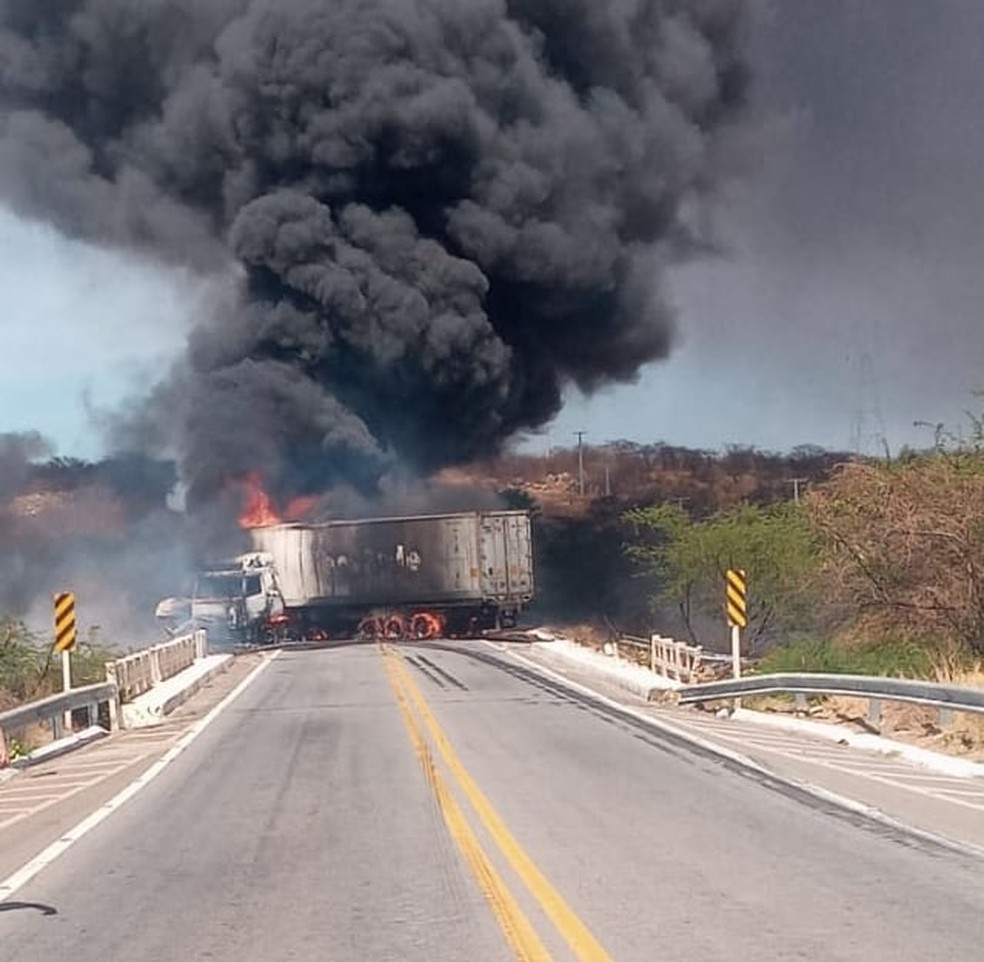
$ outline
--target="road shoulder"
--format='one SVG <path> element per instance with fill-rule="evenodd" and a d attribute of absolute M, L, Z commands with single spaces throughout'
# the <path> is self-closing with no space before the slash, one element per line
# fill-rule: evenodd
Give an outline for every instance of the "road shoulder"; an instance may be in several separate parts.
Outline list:
<path fill-rule="evenodd" d="M 932 774 L 904 758 L 879 754 L 800 733 L 775 731 L 691 709 L 660 708 L 614 684 L 606 684 L 597 674 L 538 656 L 534 647 L 488 643 L 502 655 L 563 684 L 567 682 L 620 706 L 657 728 L 664 727 L 704 747 L 747 761 L 792 784 L 824 794 L 826 801 L 836 797 L 876 817 L 940 839 L 954 846 L 984 853 L 984 780 Z"/>
<path fill-rule="evenodd" d="M 157 762 L 187 731 L 196 721 L 203 717 L 257 667 L 263 655 L 238 656 L 225 672 L 214 677 L 159 725 L 131 731 L 121 731 L 72 752 L 33 766 L 0 784 L 0 879 L 6 878 L 82 820 L 98 809 Z"/>

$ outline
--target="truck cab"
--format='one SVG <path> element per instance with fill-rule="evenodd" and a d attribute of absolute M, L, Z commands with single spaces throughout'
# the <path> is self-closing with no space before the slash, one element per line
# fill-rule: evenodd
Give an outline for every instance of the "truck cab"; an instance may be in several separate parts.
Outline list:
<path fill-rule="evenodd" d="M 205 628 L 212 643 L 258 643 L 264 641 L 270 625 L 284 613 L 284 601 L 278 585 L 272 557 L 264 552 L 252 552 L 227 561 L 209 565 L 197 573 L 191 599 L 166 599 L 158 605 L 157 615 L 174 634 L 176 622 L 186 618 L 180 629 Z"/>

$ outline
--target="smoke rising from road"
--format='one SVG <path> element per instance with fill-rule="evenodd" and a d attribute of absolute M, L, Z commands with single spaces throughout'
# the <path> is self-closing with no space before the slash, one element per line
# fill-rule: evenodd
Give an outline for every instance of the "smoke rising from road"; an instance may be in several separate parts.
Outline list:
<path fill-rule="evenodd" d="M 6 0 L 0 10 L 0 199 L 22 214 L 47 219 L 69 234 L 210 272 L 236 274 L 236 298 L 192 332 L 186 356 L 130 427 L 155 444 L 176 451 L 192 503 L 207 499 L 229 479 L 258 467 L 280 492 L 316 491 L 339 481 L 369 487 L 394 459 L 423 470 L 493 451 L 515 432 L 544 424 L 557 412 L 567 383 L 587 391 L 634 377 L 642 365 L 668 352 L 675 324 L 663 281 L 667 267 L 707 249 L 706 206 L 732 169 L 735 133 L 747 97 L 747 0 L 109 0 Z"/>

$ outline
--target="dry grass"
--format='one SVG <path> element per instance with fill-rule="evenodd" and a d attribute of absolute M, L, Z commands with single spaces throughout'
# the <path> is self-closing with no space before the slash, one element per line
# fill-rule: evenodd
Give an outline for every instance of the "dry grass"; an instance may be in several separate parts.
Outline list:
<path fill-rule="evenodd" d="M 548 631 L 558 637 L 568 638 L 588 648 L 601 651 L 605 644 L 611 640 L 611 634 L 607 629 L 590 623 L 565 624 L 553 623 L 542 626 Z"/>

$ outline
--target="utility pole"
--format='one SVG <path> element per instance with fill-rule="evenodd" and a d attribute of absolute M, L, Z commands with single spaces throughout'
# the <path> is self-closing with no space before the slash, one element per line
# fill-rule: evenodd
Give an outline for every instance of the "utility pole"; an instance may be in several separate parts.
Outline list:
<path fill-rule="evenodd" d="M 611 497 L 611 487 L 610 466 L 607 462 L 605 465 L 605 497 Z"/>
<path fill-rule="evenodd" d="M 794 503 L 799 506 L 800 502 L 800 485 L 808 483 L 809 479 L 807 478 L 793 478 L 785 481 L 786 484 L 791 484 L 793 487 L 793 491 Z"/>
<path fill-rule="evenodd" d="M 588 432 L 584 431 L 573 432 L 577 438 L 578 444 L 578 465 L 579 487 L 579 494 L 583 497 L 585 492 L 584 477 L 583 452 L 583 438 Z"/>

